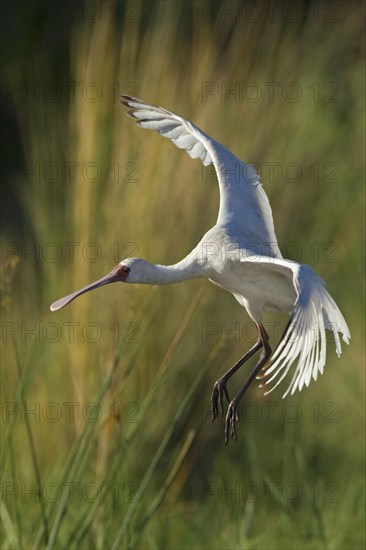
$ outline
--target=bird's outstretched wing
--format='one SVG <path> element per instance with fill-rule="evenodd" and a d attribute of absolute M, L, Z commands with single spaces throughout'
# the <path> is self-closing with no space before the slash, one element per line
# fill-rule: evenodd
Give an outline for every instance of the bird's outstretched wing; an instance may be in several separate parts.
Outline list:
<path fill-rule="evenodd" d="M 223 146 L 208 136 L 192 123 L 177 115 L 163 108 L 145 102 L 133 97 L 124 95 L 120 98 L 122 103 L 132 109 L 127 113 L 136 119 L 138 125 L 143 128 L 156 130 L 163 136 L 171 139 L 176 146 L 187 151 L 192 158 L 200 158 L 205 166 L 213 163 L 217 174 L 220 191 L 220 205 L 217 223 L 229 227 L 234 226 L 238 236 L 242 235 L 244 239 L 242 243 L 244 248 L 247 241 L 258 246 L 264 245 L 268 251 L 269 243 L 276 245 L 277 241 L 274 228 L 271 208 L 267 196 L 261 186 L 258 175 L 252 166 L 243 162 Z"/>
<path fill-rule="evenodd" d="M 316 381 L 318 373 L 323 373 L 326 360 L 326 330 L 332 331 L 338 358 L 342 351 L 339 333 L 341 333 L 344 341 L 348 344 L 350 337 L 349 329 L 343 316 L 335 302 L 325 288 L 323 280 L 307 265 L 302 265 L 292 261 L 268 257 L 248 257 L 243 261 L 247 270 L 250 265 L 260 266 L 267 277 L 272 273 L 277 275 L 281 274 L 292 281 L 297 296 L 292 314 L 284 334 L 271 358 L 269 367 L 265 370 L 263 377 L 268 378 L 263 384 L 274 384 L 269 393 L 286 377 L 293 363 L 298 361 L 288 388 L 283 397 L 289 393 L 293 394 L 298 388 L 299 392 L 304 386 L 308 386 L 312 378 Z"/>

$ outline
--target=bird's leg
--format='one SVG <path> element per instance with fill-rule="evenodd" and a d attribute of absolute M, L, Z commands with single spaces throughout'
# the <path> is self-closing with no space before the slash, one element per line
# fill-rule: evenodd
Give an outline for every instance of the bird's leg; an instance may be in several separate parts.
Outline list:
<path fill-rule="evenodd" d="M 236 431 L 236 421 L 239 421 L 238 406 L 241 399 L 247 389 L 260 370 L 267 362 L 272 352 L 268 340 L 268 336 L 262 324 L 258 326 L 260 332 L 261 342 L 264 348 L 259 361 L 255 368 L 233 400 L 229 404 L 229 405 L 226 417 L 225 436 L 225 442 L 228 443 L 229 433 L 234 440 L 237 440 Z"/>
<path fill-rule="evenodd" d="M 270 365 L 271 364 L 266 364 L 262 367 L 261 371 L 263 372 L 257 374 L 256 378 L 257 380 L 261 380 L 267 376 L 266 373 L 267 370 Z M 283 342 L 282 341 L 286 336 L 290 326 L 293 318 L 292 319 L 292 315 L 286 325 L 279 342 Z M 263 387 L 263 383 L 262 383 L 257 387 Z"/>
<path fill-rule="evenodd" d="M 260 338 L 253 347 L 249 349 L 237 363 L 232 367 L 221 377 L 215 382 L 211 398 L 211 403 L 212 419 L 213 421 L 218 417 L 219 413 L 219 405 L 221 412 L 222 416 L 224 416 L 223 395 L 224 393 L 229 404 L 230 400 L 226 385 L 228 381 L 235 372 L 256 352 L 263 346 L 262 340 Z"/>

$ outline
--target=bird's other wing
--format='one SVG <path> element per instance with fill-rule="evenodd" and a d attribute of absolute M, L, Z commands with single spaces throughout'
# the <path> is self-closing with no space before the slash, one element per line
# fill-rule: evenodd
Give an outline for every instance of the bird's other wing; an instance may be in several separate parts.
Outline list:
<path fill-rule="evenodd" d="M 257 173 L 251 165 L 245 163 L 220 144 L 208 136 L 192 123 L 177 115 L 161 107 L 150 104 L 133 97 L 123 95 L 120 102 L 130 108 L 129 115 L 136 119 L 137 124 L 143 128 L 156 130 L 163 136 L 171 139 L 176 146 L 187 151 L 192 158 L 200 158 L 203 164 L 207 166 L 213 163 L 217 174 L 220 191 L 220 205 L 217 223 L 228 227 L 232 226 L 242 238 L 241 246 L 246 247 L 248 242 L 257 246 L 265 245 L 259 250 L 268 250 L 268 244 L 277 245 L 271 209 L 268 198 L 261 185 Z"/>
<path fill-rule="evenodd" d="M 289 385 L 283 397 L 289 393 L 293 394 L 297 389 L 301 391 L 304 386 L 308 386 L 312 378 L 316 381 L 318 373 L 323 373 L 326 360 L 326 337 L 325 330 L 332 331 L 338 358 L 342 351 L 339 333 L 341 333 L 344 341 L 348 344 L 350 337 L 349 329 L 343 316 L 335 302 L 327 291 L 322 280 L 309 266 L 286 260 L 275 258 L 265 258 L 252 256 L 243 260 L 247 269 L 251 263 L 260 267 L 268 272 L 279 273 L 292 278 L 293 283 L 297 296 L 292 314 L 283 336 L 270 360 L 270 365 L 266 369 L 263 376 L 267 379 L 264 384 L 274 384 L 269 393 L 286 377 L 293 363 L 297 362 Z"/>

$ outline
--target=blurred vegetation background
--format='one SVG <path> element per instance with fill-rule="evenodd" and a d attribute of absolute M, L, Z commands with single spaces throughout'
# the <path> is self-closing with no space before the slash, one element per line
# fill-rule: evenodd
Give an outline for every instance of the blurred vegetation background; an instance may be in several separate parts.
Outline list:
<path fill-rule="evenodd" d="M 289 548 L 364 548 L 364 114 L 364 3 L 358 2 L 122 2 L 4 2 L 2 72 L 2 301 L 2 435 L 2 548 Z M 249 318 L 231 296 L 200 280 L 170 287 L 108 287 L 84 296 L 56 315 L 48 312 L 50 302 L 108 272 L 121 258 L 132 255 L 168 265 L 186 255 L 216 219 L 219 198 L 215 175 L 156 134 L 140 130 L 126 117 L 117 99 L 121 93 L 130 93 L 187 117 L 246 161 L 255 163 L 272 205 L 278 240 L 285 256 L 311 265 L 322 275 L 350 325 L 352 340 L 339 361 L 330 340 L 325 375 L 301 393 L 282 401 L 280 390 L 266 396 L 254 383 L 243 402 L 238 442 L 224 446 L 223 422 L 210 423 L 209 404 L 213 382 L 252 344 L 255 335 Z M 275 342 L 279 337 L 286 319 L 272 316 L 266 322 Z M 241 371 L 229 387 L 233 394 L 247 373 Z"/>

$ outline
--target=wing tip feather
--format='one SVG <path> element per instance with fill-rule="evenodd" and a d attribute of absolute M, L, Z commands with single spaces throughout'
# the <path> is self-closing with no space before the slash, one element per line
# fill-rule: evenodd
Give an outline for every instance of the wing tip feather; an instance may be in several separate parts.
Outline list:
<path fill-rule="evenodd" d="M 263 394 L 267 395 L 273 390 L 286 378 L 292 365 L 296 362 L 296 367 L 291 380 L 282 397 L 291 396 L 297 391 L 301 391 L 310 385 L 311 380 L 317 380 L 318 376 L 323 374 L 326 361 L 326 348 L 327 344 L 325 331 L 330 330 L 334 333 L 336 355 L 340 357 L 342 350 L 340 344 L 340 334 L 344 343 L 349 344 L 350 332 L 341 312 L 326 290 L 324 284 L 310 268 L 294 270 L 294 284 L 298 294 L 298 298 L 295 303 L 295 307 L 288 324 L 274 353 L 264 375 L 267 379 L 261 386 L 273 383 L 273 386 Z"/>

